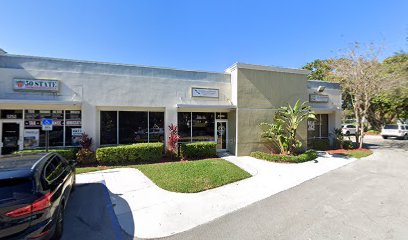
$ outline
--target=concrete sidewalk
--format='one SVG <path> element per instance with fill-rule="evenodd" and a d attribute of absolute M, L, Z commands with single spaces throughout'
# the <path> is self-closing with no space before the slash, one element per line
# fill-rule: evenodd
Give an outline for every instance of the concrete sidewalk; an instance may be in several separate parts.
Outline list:
<path fill-rule="evenodd" d="M 230 156 L 224 158 L 252 174 L 252 177 L 214 189 L 198 193 L 192 193 L 188 194 L 169 192 L 158 187 L 138 170 L 129 168 L 115 169 L 77 175 L 77 183 L 96 182 L 105 181 L 110 192 L 113 205 L 120 224 L 124 231 L 132 237 L 145 238 L 159 238 L 182 232 L 203 224 L 277 193 L 288 189 L 308 180 L 345 165 L 356 159 L 350 159 L 333 157 L 328 154 L 313 161 L 299 164 L 290 164 L 274 163 L 247 157 L 238 157 Z"/>

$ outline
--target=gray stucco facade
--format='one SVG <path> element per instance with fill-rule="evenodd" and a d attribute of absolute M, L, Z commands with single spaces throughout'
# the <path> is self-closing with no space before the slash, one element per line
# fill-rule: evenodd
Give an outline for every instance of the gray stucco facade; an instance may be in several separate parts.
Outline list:
<path fill-rule="evenodd" d="M 72 146 L 71 135 L 79 129 L 94 139 L 94 147 L 98 147 L 109 141 L 100 138 L 115 137 L 117 144 L 121 144 L 123 135 L 127 134 L 128 129 L 119 125 L 127 126 L 133 124 L 122 119 L 132 112 L 146 112 L 147 120 L 139 120 L 145 125 L 144 129 L 132 129 L 138 141 L 144 140 L 137 132 L 147 133 L 146 141 L 152 141 L 153 137 L 152 132 L 164 132 L 159 141 L 166 141 L 168 134 L 167 125 L 181 123 L 180 116 L 188 116 L 179 113 L 191 113 L 191 118 L 186 120 L 187 127 L 191 128 L 191 137 L 186 130 L 187 141 L 202 139 L 217 141 L 220 128 L 225 134 L 225 144 L 219 147 L 236 155 L 246 155 L 253 151 L 261 148 L 258 130 L 251 131 L 247 129 L 256 129 L 260 121 L 266 121 L 271 118 L 274 109 L 286 103 L 293 103 L 298 99 L 305 100 L 320 86 L 325 86 L 328 102 L 310 104 L 320 112 L 331 115 L 331 127 L 338 127 L 340 123 L 340 92 L 338 85 L 306 80 L 307 70 L 280 68 L 237 63 L 224 72 L 213 72 L 182 70 L 165 68 L 38 57 L 0 53 L 0 110 L 2 114 L 0 120 L 0 149 L 6 149 L 5 144 L 10 144 L 12 138 L 7 136 L 12 133 L 5 131 L 14 124 L 17 130 L 17 149 L 41 147 L 41 141 L 35 134 L 40 131 L 40 138 L 43 130 L 37 130 L 41 116 L 48 116 L 55 119 L 56 139 L 61 138 L 57 147 Z M 47 84 L 50 80 L 57 80 L 59 86 L 57 92 L 46 89 L 28 89 L 26 84 Z M 111 120 L 118 125 L 110 135 L 104 134 L 106 116 L 114 116 L 116 111 L 117 120 Z M 306 123 L 301 130 L 302 137 L 306 142 Z M 194 131 L 194 124 L 202 129 Z M 30 146 L 32 140 L 40 142 Z M 210 137 L 212 127 L 215 136 Z M 209 126 L 208 118 L 213 120 Z M 157 115 L 158 119 L 151 120 Z"/>

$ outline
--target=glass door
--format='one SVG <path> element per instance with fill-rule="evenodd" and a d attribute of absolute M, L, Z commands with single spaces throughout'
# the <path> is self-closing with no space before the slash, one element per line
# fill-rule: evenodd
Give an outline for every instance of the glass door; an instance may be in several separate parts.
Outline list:
<path fill-rule="evenodd" d="M 2 154 L 9 154 L 15 151 L 19 150 L 20 125 L 18 123 L 10 122 L 3 122 L 2 125 L 1 140 L 3 144 L 2 150 Z"/>
<path fill-rule="evenodd" d="M 216 120 L 216 124 L 215 129 L 216 134 L 217 151 L 226 151 L 227 149 L 228 130 L 228 122 L 225 120 Z"/>

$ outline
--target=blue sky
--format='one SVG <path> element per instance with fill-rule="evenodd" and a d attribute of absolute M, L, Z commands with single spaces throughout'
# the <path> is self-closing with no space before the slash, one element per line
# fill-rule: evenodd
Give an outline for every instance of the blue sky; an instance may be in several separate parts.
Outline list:
<path fill-rule="evenodd" d="M 355 1 L 348 0 L 334 1 L 210 1 L 185 1 L 169 0 L 157 1 L 151 0 L 141 1 L 65 0 L 33 1 L 5 0 L 0 2 L 0 48 L 15 54 L 33 55 L 145 65 L 214 71 L 222 71 L 235 62 L 239 62 L 288 67 L 300 67 L 306 63 L 318 58 L 327 58 L 338 54 L 339 50 L 346 48 L 351 42 L 355 42 L 384 44 L 384 57 L 400 50 L 408 50 L 408 1 L 404 0 L 374 1 L 363 0 Z"/>

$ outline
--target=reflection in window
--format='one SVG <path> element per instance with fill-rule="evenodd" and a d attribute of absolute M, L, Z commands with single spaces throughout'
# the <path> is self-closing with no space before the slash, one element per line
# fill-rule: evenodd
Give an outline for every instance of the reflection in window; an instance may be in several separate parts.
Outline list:
<path fill-rule="evenodd" d="M 189 112 L 178 112 L 178 133 L 180 137 L 180 142 L 191 142 L 191 113 Z"/>
<path fill-rule="evenodd" d="M 214 135 L 214 113 L 207 113 L 193 112 L 192 115 L 192 141 L 213 141 L 215 140 Z"/>
<path fill-rule="evenodd" d="M 126 144 L 142 142 L 148 142 L 148 135 L 147 112 L 140 112 L 124 111 L 120 111 L 119 114 L 119 144 Z"/>
<path fill-rule="evenodd" d="M 215 141 L 215 134 L 214 130 L 215 114 L 212 112 L 178 112 L 178 126 L 180 138 L 180 142 L 203 141 Z"/>
<path fill-rule="evenodd" d="M 152 142 L 163 142 L 164 140 L 164 112 L 149 112 L 149 141 Z"/>
<path fill-rule="evenodd" d="M 115 111 L 101 111 L 100 114 L 100 137 L 101 135 L 100 143 L 103 144 L 117 144 L 117 112 Z"/>

